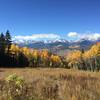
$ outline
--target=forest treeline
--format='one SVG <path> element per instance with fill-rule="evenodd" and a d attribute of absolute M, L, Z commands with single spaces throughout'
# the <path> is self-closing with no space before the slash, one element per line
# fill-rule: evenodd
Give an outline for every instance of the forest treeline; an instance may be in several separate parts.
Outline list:
<path fill-rule="evenodd" d="M 79 50 L 75 50 L 70 53 L 69 53 L 63 57 L 56 55 L 52 53 L 45 49 L 46 50 L 37 50 L 30 48 L 24 47 L 20 47 L 17 45 L 12 43 L 11 36 L 9 31 L 8 30 L 5 34 L 1 33 L 0 36 L 0 66 L 3 67 L 21 67 L 19 68 L 26 67 L 31 67 L 35 68 L 38 67 L 43 67 L 60 68 L 58 67 L 65 68 L 73 68 L 87 70 L 92 70 L 92 71 L 96 70 L 100 70 L 100 43 L 97 43 L 90 48 L 90 50 L 84 51 L 84 47 L 80 52 Z"/>

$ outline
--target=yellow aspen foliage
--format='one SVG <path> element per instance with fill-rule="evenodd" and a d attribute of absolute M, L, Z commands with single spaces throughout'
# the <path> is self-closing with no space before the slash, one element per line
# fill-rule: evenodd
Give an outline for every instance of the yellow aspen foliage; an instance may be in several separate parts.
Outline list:
<path fill-rule="evenodd" d="M 11 53 L 14 54 L 18 54 L 19 50 L 20 50 L 18 46 L 14 44 L 12 44 L 10 50 Z"/>
<path fill-rule="evenodd" d="M 84 59 L 88 59 L 92 57 L 90 50 L 89 50 L 85 52 L 83 56 Z"/>
<path fill-rule="evenodd" d="M 41 58 L 46 59 L 49 57 L 48 51 L 47 50 L 43 50 L 41 53 Z"/>
<path fill-rule="evenodd" d="M 86 51 L 84 54 L 84 58 L 86 59 L 98 56 L 100 56 L 100 43 L 96 43 L 98 44 L 93 45 L 90 50 Z"/>
<path fill-rule="evenodd" d="M 36 58 L 37 59 L 39 55 L 39 54 L 38 50 L 34 50 L 32 54 L 34 58 Z"/>
<path fill-rule="evenodd" d="M 67 61 L 69 62 L 69 66 L 73 65 L 71 64 L 76 64 L 80 62 L 81 61 L 82 53 L 79 51 L 74 51 L 70 53 L 69 53 L 67 57 Z"/>
<path fill-rule="evenodd" d="M 90 50 L 92 56 L 98 56 L 99 55 L 100 57 L 100 43 L 96 43 L 98 44 L 92 46 Z"/>
<path fill-rule="evenodd" d="M 26 47 L 23 47 L 21 50 L 22 53 L 24 53 L 24 55 L 29 56 L 30 52 L 30 49 Z"/>
<path fill-rule="evenodd" d="M 62 61 L 61 60 L 59 56 L 55 55 L 51 55 L 51 61 L 56 62 L 57 63 L 58 61 L 58 63 Z"/>

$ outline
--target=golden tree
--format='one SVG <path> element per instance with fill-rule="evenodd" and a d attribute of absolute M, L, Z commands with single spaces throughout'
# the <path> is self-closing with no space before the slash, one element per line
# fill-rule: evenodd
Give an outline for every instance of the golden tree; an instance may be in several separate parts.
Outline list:
<path fill-rule="evenodd" d="M 33 50 L 32 55 L 32 57 L 33 63 L 35 67 L 39 66 L 39 51 L 37 50 Z"/>
<path fill-rule="evenodd" d="M 69 67 L 74 67 L 79 68 L 82 61 L 82 52 L 80 51 L 74 51 L 68 54 L 66 60 L 67 58 L 68 64 Z"/>
<path fill-rule="evenodd" d="M 84 53 L 84 58 L 88 69 L 89 68 L 90 70 L 99 69 L 100 65 L 100 43 L 96 43 L 96 44 L 92 46 L 90 50 L 89 50 Z M 90 65 L 90 69 L 89 67 Z"/>
<path fill-rule="evenodd" d="M 61 61 L 60 57 L 56 55 L 51 55 L 51 61 L 50 66 L 58 67 L 59 66 L 60 68 Z"/>
<path fill-rule="evenodd" d="M 49 54 L 48 50 L 42 50 L 40 54 L 41 58 L 42 65 L 45 66 L 43 67 L 49 66 Z"/>
<path fill-rule="evenodd" d="M 20 49 L 18 45 L 12 44 L 10 50 L 11 54 L 16 55 L 18 56 Z"/>
<path fill-rule="evenodd" d="M 21 48 L 20 50 L 24 55 L 28 57 L 30 54 L 31 53 L 29 48 L 25 47 Z"/>

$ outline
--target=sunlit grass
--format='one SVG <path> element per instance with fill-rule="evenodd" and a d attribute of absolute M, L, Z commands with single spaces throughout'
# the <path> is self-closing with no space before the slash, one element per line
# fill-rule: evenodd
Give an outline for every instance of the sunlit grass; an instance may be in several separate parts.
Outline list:
<path fill-rule="evenodd" d="M 71 69 L 62 69 L 57 68 L 53 69 L 47 68 L 40 68 L 34 69 L 30 68 L 20 69 L 17 68 L 13 69 L 2 69 L 4 68 L 0 69 L 0 75 L 1 81 L 3 80 L 9 75 L 16 73 L 18 76 L 22 76 L 25 80 L 25 84 L 23 88 L 23 92 L 26 87 L 27 87 L 27 93 L 21 92 L 24 94 L 19 97 L 20 98 L 22 98 L 25 100 L 99 100 L 100 98 L 100 72 L 96 72 L 82 71 Z M 5 95 L 3 94 L 2 88 L 0 88 L 1 89 L 0 92 L 1 97 L 4 98 Z M 1 86 L 2 84 L 5 88 L 6 85 L 3 85 L 2 82 L 1 82 Z M 8 93 L 6 91 L 4 92 L 4 93 Z M 25 99 L 26 97 L 27 94 L 27 99 Z M 7 89 L 9 89 L 8 87 Z M 4 100 L 6 100 L 5 98 Z M 21 100 L 23 99 L 19 99 Z M 6 90 L 6 87 L 5 89 Z"/>

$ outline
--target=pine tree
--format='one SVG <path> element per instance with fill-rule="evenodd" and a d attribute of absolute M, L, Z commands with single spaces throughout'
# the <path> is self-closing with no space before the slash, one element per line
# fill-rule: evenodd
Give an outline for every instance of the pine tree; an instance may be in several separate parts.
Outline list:
<path fill-rule="evenodd" d="M 3 33 L 1 33 L 0 36 L 0 66 L 4 65 L 5 64 L 4 60 L 5 62 L 5 47 L 6 49 L 5 41 L 5 37 Z"/>
<path fill-rule="evenodd" d="M 11 36 L 9 30 L 7 30 L 5 37 L 6 42 L 7 52 L 9 55 L 9 50 L 11 46 L 12 41 L 11 40 Z"/>
<path fill-rule="evenodd" d="M 0 53 L 5 53 L 6 44 L 5 41 L 5 37 L 3 33 L 1 33 L 0 36 Z"/>

